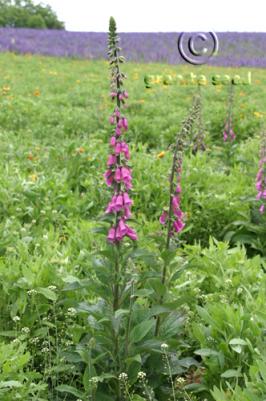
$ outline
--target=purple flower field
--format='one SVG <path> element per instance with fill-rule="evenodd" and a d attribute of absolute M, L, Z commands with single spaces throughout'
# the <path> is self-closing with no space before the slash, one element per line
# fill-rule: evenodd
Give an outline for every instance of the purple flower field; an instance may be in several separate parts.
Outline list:
<path fill-rule="evenodd" d="M 99 59 L 106 58 L 106 47 L 107 33 L 85 32 L 74 32 L 51 30 L 0 28 L 0 51 L 3 52 L 7 51 L 55 56 L 94 59 Z M 266 67 L 266 33 L 217 33 L 219 41 L 219 51 L 217 56 L 210 59 L 209 64 L 213 65 L 239 67 L 239 66 L 256 67 Z M 123 52 L 128 60 L 139 62 L 158 62 L 174 64 L 184 63 L 177 49 L 177 40 L 180 33 L 121 33 L 121 45 L 123 48 Z"/>

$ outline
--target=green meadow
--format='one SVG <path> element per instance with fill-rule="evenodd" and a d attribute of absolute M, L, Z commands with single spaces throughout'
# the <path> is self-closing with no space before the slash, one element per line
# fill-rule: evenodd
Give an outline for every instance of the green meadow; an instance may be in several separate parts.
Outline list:
<path fill-rule="evenodd" d="M 238 401 L 263 401 L 266 397 L 265 299 L 266 289 L 266 216 L 260 213 L 255 184 L 266 108 L 266 72 L 262 69 L 181 66 L 127 63 L 122 67 L 127 76 L 125 84 L 129 97 L 125 111 L 130 126 L 125 138 L 130 146 L 133 183 L 133 225 L 138 234 L 138 240 L 130 254 L 125 276 L 145 284 L 135 288 L 132 320 L 136 321 L 123 370 L 129 376 L 120 400 L 139 401 L 193 400 Z M 101 280 L 108 282 L 108 267 L 99 256 L 106 248 L 104 212 L 111 194 L 103 179 L 109 149 L 110 125 L 107 120 L 114 109 L 109 94 L 109 68 L 107 62 L 54 58 L 4 53 L 0 55 L 0 389 L 0 401 L 107 401 L 118 400 L 112 392 L 115 387 L 117 370 L 112 364 L 111 346 L 107 339 L 105 322 L 110 319 L 114 329 L 123 322 L 125 313 L 111 317 L 101 304 L 101 292 L 96 288 Z M 169 199 L 169 175 L 172 159 L 172 147 L 197 90 L 196 86 L 185 82 L 169 85 L 157 83 L 146 89 L 144 81 L 146 75 L 204 74 L 207 78 L 217 74 L 246 76 L 251 72 L 251 85 L 234 85 L 233 127 L 237 137 L 234 142 L 223 143 L 223 132 L 227 111 L 228 85 L 214 85 L 209 82 L 201 87 L 206 151 L 192 155 L 189 145 L 184 157 L 181 202 L 186 224 L 171 255 L 166 309 L 153 310 L 154 315 L 171 312 L 165 319 L 166 323 L 159 339 L 154 337 L 151 312 L 154 297 L 164 295 L 164 289 L 158 283 L 163 255 L 160 250 L 160 242 L 166 234 L 158 220 Z M 159 347 L 167 343 L 167 373 L 164 368 L 166 352 Z M 140 372 L 145 372 L 146 380 L 138 380 Z M 140 326 L 145 319 L 152 323 L 147 326 Z M 115 351 L 123 349 L 122 342 Z"/>

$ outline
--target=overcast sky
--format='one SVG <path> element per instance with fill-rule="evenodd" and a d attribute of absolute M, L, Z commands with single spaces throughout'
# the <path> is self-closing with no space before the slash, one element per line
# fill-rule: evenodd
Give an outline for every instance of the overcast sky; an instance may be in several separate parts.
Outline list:
<path fill-rule="evenodd" d="M 160 32 L 201 31 L 211 31 L 266 32 L 266 28 L 265 5 L 263 0 L 254 0 L 247 2 L 236 0 L 222 0 L 218 1 L 212 0 L 137 0 L 42 0 L 45 4 L 50 4 L 57 13 L 59 18 L 65 22 L 67 30 L 76 31 L 84 31 L 107 32 L 108 20 L 111 15 L 115 17 L 120 32 Z M 41 0 L 34 0 L 38 4 Z"/>

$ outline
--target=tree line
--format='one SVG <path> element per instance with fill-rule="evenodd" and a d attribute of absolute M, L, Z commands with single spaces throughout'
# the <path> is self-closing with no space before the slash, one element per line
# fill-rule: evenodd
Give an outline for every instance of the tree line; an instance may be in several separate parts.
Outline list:
<path fill-rule="evenodd" d="M 0 0 L 0 27 L 26 28 L 47 29 L 65 29 L 64 22 L 60 21 L 50 5 L 46 5 L 42 3 L 38 4 L 34 4 L 32 0 Z"/>

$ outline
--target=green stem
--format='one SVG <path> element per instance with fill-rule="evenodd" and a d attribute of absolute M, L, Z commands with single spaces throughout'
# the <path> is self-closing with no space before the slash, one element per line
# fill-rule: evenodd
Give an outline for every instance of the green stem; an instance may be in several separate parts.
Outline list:
<path fill-rule="evenodd" d="M 129 339 L 129 335 L 131 326 L 132 313 L 133 307 L 134 287 L 134 281 L 132 281 L 131 284 L 130 304 L 129 309 L 129 313 L 127 325 L 125 339 L 125 358 L 129 357 L 128 356 Z"/>

